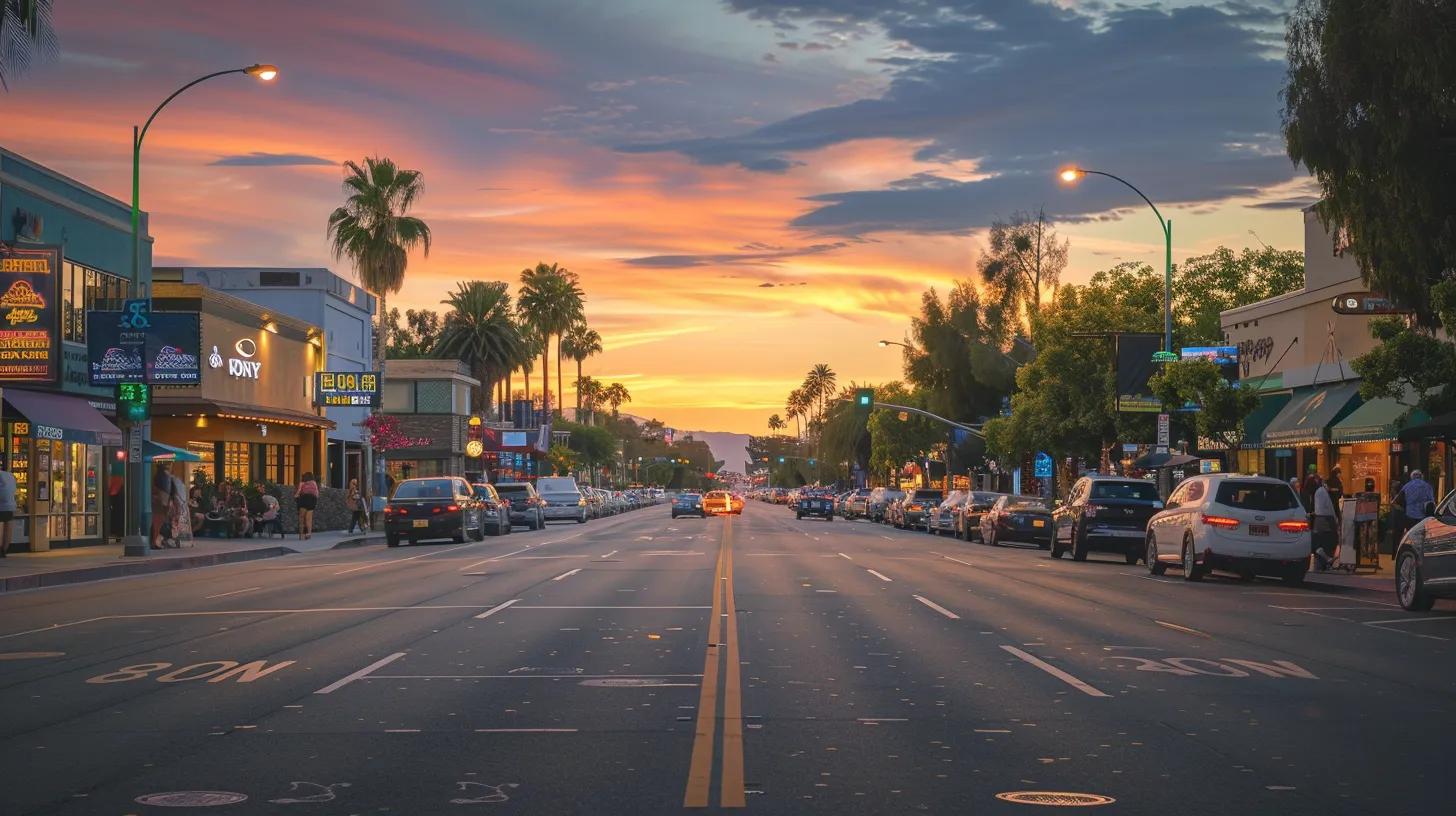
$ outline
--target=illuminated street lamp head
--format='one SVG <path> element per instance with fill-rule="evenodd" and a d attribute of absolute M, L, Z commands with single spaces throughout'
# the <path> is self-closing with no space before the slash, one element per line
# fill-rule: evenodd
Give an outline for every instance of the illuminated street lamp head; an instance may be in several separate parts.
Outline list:
<path fill-rule="evenodd" d="M 1085 172 L 1080 169 L 1073 167 L 1062 170 L 1059 177 L 1066 183 L 1074 183 L 1081 179 Z"/>
<path fill-rule="evenodd" d="M 265 81 L 270 81 L 276 78 L 278 74 L 278 69 L 275 65 L 267 64 L 255 64 L 244 69 L 244 72 L 253 77 Z"/>
<path fill-rule="evenodd" d="M 888 347 L 890 344 L 890 342 L 886 340 L 879 340 L 877 344 L 881 347 Z"/>

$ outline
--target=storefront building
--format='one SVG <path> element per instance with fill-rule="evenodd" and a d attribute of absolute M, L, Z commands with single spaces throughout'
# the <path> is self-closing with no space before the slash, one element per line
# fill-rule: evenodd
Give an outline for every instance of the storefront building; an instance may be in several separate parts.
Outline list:
<path fill-rule="evenodd" d="M 466 365 L 458 360 L 386 360 L 384 367 L 385 378 L 382 411 L 398 420 L 400 433 L 415 444 L 381 453 L 386 465 L 388 484 L 382 488 L 390 490 L 395 482 L 408 478 L 445 475 L 464 475 L 467 470 L 477 471 L 480 467 L 473 461 L 467 465 L 468 422 L 472 412 L 472 395 L 480 382 L 470 376 Z"/>
<path fill-rule="evenodd" d="M 373 372 L 373 324 L 378 300 L 362 288 L 323 268 L 189 267 L 165 267 L 154 270 L 155 279 L 201 285 L 242 298 L 275 313 L 289 316 L 321 329 L 326 370 L 335 372 Z M 368 407 L 325 407 L 325 416 L 335 424 L 327 433 L 327 445 L 321 469 L 317 471 L 321 485 L 344 488 L 352 478 L 361 478 L 365 470 L 365 433 L 362 424 L 371 411 Z"/>
<path fill-rule="evenodd" d="M 131 285 L 131 238 L 129 205 L 0 147 L 0 387 L 4 394 L 0 453 L 18 482 L 18 510 L 11 524 L 12 547 L 21 552 L 100 543 L 121 534 L 124 497 L 113 391 L 88 385 L 85 314 L 90 309 L 119 308 Z M 141 214 L 140 271 L 144 277 L 150 267 L 151 245 L 145 213 Z"/>
<path fill-rule="evenodd" d="M 334 424 L 312 405 L 313 374 L 325 365 L 320 328 L 242 299 L 197 285 L 158 280 L 154 285 L 153 312 L 195 312 L 200 314 L 201 385 L 195 386 L 154 386 L 151 440 L 192 453 L 198 461 L 178 463 L 185 481 L 192 485 L 199 473 L 212 483 L 222 479 L 243 485 L 265 483 L 292 487 L 304 473 L 321 473 L 327 433 Z"/>
<path fill-rule="evenodd" d="M 1305 475 L 1311 468 L 1325 477 L 1339 464 L 1346 493 L 1374 491 L 1388 497 L 1392 479 L 1404 480 L 1409 470 L 1420 466 L 1439 491 L 1450 487 L 1444 442 L 1402 443 L 1402 433 L 1430 419 L 1413 407 L 1414 395 L 1363 401 L 1359 393 L 1360 381 L 1350 362 L 1376 346 L 1368 328 L 1373 315 L 1358 305 L 1371 302 L 1354 258 L 1336 251 L 1330 236 L 1312 210 L 1305 210 L 1305 285 L 1300 290 L 1221 313 L 1225 343 L 1239 348 L 1240 380 L 1260 390 L 1260 405 L 1245 421 L 1244 443 L 1235 455 L 1239 472 L 1260 473 L 1285 479 Z"/>

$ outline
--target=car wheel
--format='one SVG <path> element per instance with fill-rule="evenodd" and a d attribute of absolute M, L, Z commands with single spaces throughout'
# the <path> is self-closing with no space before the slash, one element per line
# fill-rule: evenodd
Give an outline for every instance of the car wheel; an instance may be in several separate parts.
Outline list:
<path fill-rule="evenodd" d="M 1414 554 L 1408 550 L 1399 557 L 1396 569 L 1396 583 L 1398 600 L 1405 610 L 1423 612 L 1428 611 L 1433 607 L 1434 598 L 1425 591 L 1419 564 Z"/>
<path fill-rule="evenodd" d="M 469 531 L 462 513 L 462 516 L 459 531 L 452 536 L 452 541 L 457 544 L 466 542 L 470 537 Z"/>
<path fill-rule="evenodd" d="M 486 532 L 484 519 L 483 516 L 478 518 L 476 528 L 471 539 L 477 542 L 485 540 Z"/>
<path fill-rule="evenodd" d="M 804 518 L 803 517 L 802 513 L 796 513 L 796 520 L 801 520 Z"/>
<path fill-rule="evenodd" d="M 1055 538 L 1055 534 L 1052 533 L 1045 542 L 1038 545 L 1039 549 L 1045 550 L 1049 550 L 1052 548 Z"/>
<path fill-rule="evenodd" d="M 582 524 L 586 523 L 587 519 L 585 513 L 577 518 L 577 523 Z"/>
<path fill-rule="evenodd" d="M 1297 587 L 1303 585 L 1306 574 L 1308 570 L 1308 562 L 1305 561 L 1291 567 L 1281 575 L 1281 580 L 1285 585 Z"/>
<path fill-rule="evenodd" d="M 829 522 L 831 522 L 835 519 L 832 515 L 828 515 L 825 520 Z"/>
<path fill-rule="evenodd" d="M 674 520 L 678 517 L 678 513 L 672 513 L 670 517 Z"/>
<path fill-rule="evenodd" d="M 1052 538 L 1052 544 L 1050 552 L 1050 557 L 1054 559 L 1061 559 L 1067 550 L 1056 536 L 1054 530 Z"/>
<path fill-rule="evenodd" d="M 1074 561 L 1085 561 L 1088 554 L 1088 546 L 1084 532 L 1074 525 L 1072 532 L 1072 553 Z"/>
<path fill-rule="evenodd" d="M 1125 554 L 1125 563 L 1128 565 L 1136 565 L 1142 556 L 1141 549 L 1136 547 L 1129 547 L 1128 551 Z"/>
<path fill-rule="evenodd" d="M 1182 557 L 1184 580 L 1192 582 L 1201 581 L 1205 574 L 1205 569 L 1196 563 L 1196 554 L 1193 539 L 1189 536 L 1184 538 Z"/>
<path fill-rule="evenodd" d="M 387 534 L 387 546 L 393 548 L 400 546 L 400 536 L 397 534 Z"/>
<path fill-rule="evenodd" d="M 988 538 L 985 543 L 989 546 L 995 547 L 999 546 L 999 537 L 994 527 L 993 527 Z"/>
<path fill-rule="evenodd" d="M 1156 540 L 1152 533 L 1147 536 L 1146 549 L 1146 562 L 1150 575 L 1159 576 L 1166 574 L 1167 565 L 1161 562 L 1158 558 Z"/>

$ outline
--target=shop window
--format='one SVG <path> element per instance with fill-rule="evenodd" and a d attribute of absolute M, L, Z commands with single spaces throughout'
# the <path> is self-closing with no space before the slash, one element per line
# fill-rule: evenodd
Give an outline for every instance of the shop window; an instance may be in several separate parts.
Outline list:
<path fill-rule="evenodd" d="M 224 449 L 223 474 L 225 479 L 231 481 L 248 482 L 251 476 L 251 444 L 243 442 L 225 442 Z"/>
<path fill-rule="evenodd" d="M 295 445 L 283 445 L 283 463 L 280 484 L 289 485 L 296 485 L 299 480 L 299 475 L 297 470 L 299 446 Z"/>
<path fill-rule="evenodd" d="M 414 382 L 410 381 L 397 382 L 385 381 L 381 397 L 383 411 L 390 413 L 415 413 L 415 395 Z"/>
<path fill-rule="evenodd" d="M 190 472 L 195 479 L 195 474 L 203 473 L 208 481 L 216 482 L 215 454 L 215 444 L 211 442 L 204 442 L 188 441 L 185 446 L 188 451 L 199 456 L 199 461 L 190 464 Z"/>
<path fill-rule="evenodd" d="M 64 263 L 60 282 L 62 310 L 62 339 L 78 343 L 85 341 L 85 312 L 89 309 L 104 309 L 119 308 L 126 295 L 127 279 L 73 262 L 68 260 Z"/>
<path fill-rule="evenodd" d="M 453 408 L 452 381 L 417 381 L 416 386 L 416 412 L 423 414 L 450 414 Z"/>

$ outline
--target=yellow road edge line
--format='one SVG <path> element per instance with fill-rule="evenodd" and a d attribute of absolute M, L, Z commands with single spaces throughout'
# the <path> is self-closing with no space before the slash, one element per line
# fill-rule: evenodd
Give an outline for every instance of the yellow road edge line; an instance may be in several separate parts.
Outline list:
<path fill-rule="evenodd" d="M 722 589 L 727 540 L 721 545 L 713 579 L 713 602 L 707 638 L 707 644 L 702 684 L 696 722 L 695 735 L 683 807 L 708 807 L 714 750 L 719 668 L 720 637 L 722 622 Z"/>
<path fill-rule="evenodd" d="M 741 672 L 736 620 L 736 604 L 734 596 L 733 539 L 733 522 L 730 518 L 724 532 L 724 549 L 727 554 L 725 568 L 726 651 L 725 666 L 722 770 L 720 794 L 720 805 L 726 808 L 747 806 L 744 782 L 744 765 Z"/>

